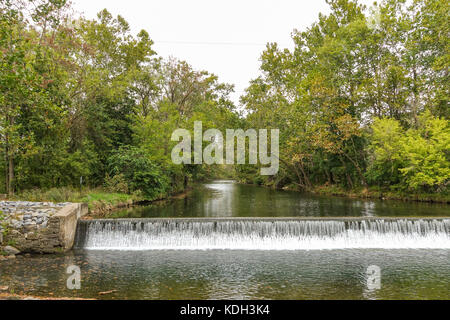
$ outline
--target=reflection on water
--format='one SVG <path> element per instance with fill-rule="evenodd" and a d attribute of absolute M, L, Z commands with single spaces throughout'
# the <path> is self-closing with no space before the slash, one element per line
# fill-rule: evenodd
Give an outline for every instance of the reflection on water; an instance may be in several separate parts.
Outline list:
<path fill-rule="evenodd" d="M 31 258 L 3 263 L 0 284 L 9 286 L 17 293 L 46 296 L 52 293 L 57 296 L 111 299 L 450 299 L 448 286 L 450 279 L 449 250 L 346 250 L 286 252 L 280 251 L 167 251 L 122 252 L 82 251 L 60 256 L 36 256 Z M 71 291 L 66 288 L 66 268 L 73 263 L 81 267 L 81 290 Z M 380 288 L 368 285 L 367 271 L 370 266 L 379 266 L 381 273 Z M 103 297 L 97 293 L 111 290 L 118 290 Z"/>
<path fill-rule="evenodd" d="M 205 217 L 215 217 L 215 214 L 219 209 L 222 217 L 233 217 L 233 198 L 235 197 L 236 187 L 234 183 L 227 181 L 216 181 L 216 182 L 205 185 L 206 188 L 211 190 L 210 193 L 211 196 L 203 201 L 204 205 L 204 209 Z"/>
<path fill-rule="evenodd" d="M 435 204 L 412 202 L 350 199 L 346 198 L 318 196 L 289 191 L 283 191 L 248 185 L 237 184 L 232 181 L 214 181 L 209 183 L 197 186 L 186 199 L 178 199 L 150 206 L 115 212 L 111 217 L 127 217 L 131 218 L 146 217 L 299 217 L 303 216 L 318 217 L 334 217 L 338 216 L 355 217 L 380 217 L 401 216 L 405 217 L 420 216 L 426 217 L 437 216 L 450 216 L 450 207 L 445 204 Z"/>

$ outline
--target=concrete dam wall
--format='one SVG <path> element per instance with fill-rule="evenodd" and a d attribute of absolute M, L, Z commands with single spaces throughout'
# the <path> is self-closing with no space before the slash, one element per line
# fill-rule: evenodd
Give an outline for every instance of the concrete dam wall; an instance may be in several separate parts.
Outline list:
<path fill-rule="evenodd" d="M 333 218 L 329 219 L 299 218 L 263 219 L 253 218 L 239 218 L 199 219 L 127 219 L 79 221 L 75 247 L 88 250 L 317 250 L 340 249 L 413 249 L 425 248 L 450 249 L 450 219 L 446 218 L 439 219 L 377 218 Z"/>
<path fill-rule="evenodd" d="M 2 240 L 3 244 L 10 244 L 22 252 L 27 253 L 53 253 L 67 251 L 73 247 L 78 220 L 89 212 L 87 204 L 79 203 L 73 203 L 57 205 L 46 203 L 16 202 L 3 202 L 3 215 L 7 216 L 8 227 L 5 235 Z"/>

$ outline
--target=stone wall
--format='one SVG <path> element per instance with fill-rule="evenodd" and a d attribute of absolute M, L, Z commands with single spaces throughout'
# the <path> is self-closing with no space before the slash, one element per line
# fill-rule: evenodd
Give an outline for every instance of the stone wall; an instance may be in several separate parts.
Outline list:
<path fill-rule="evenodd" d="M 72 248 L 74 241 L 77 223 L 80 218 L 88 213 L 88 209 L 87 204 L 75 203 L 70 203 L 63 206 L 60 205 L 60 209 L 53 212 L 49 209 L 39 209 L 40 211 L 29 212 L 21 216 L 13 215 L 14 219 L 10 219 L 10 223 L 7 234 L 4 238 L 3 242 L 12 246 L 25 253 L 53 253 L 66 251 Z M 34 207 L 29 205 L 28 208 L 37 208 L 43 204 L 47 204 L 47 207 L 52 208 L 48 203 L 37 203 Z M 39 213 L 46 213 L 45 220 Z M 32 209 L 27 210 L 32 211 Z"/>

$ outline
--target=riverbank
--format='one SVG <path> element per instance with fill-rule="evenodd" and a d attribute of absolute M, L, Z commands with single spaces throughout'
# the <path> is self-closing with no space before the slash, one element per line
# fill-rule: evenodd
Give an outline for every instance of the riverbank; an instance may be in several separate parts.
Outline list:
<path fill-rule="evenodd" d="M 128 207 L 146 200 L 142 196 L 135 194 L 113 193 L 100 188 L 91 189 L 87 188 L 81 190 L 66 187 L 62 188 L 54 188 L 47 190 L 34 189 L 22 192 L 9 198 L 12 201 L 48 202 L 61 203 L 88 203 L 89 214 L 99 214 L 118 208 Z"/>
<path fill-rule="evenodd" d="M 314 194 L 328 196 L 334 196 L 351 198 L 370 199 L 392 200 L 396 200 L 416 202 L 422 202 L 437 203 L 450 204 L 450 194 L 444 194 L 408 193 L 396 192 L 388 190 L 383 190 L 372 188 L 365 189 L 365 188 L 349 190 L 343 188 L 335 185 L 326 185 L 322 186 L 315 186 L 310 192 Z"/>
<path fill-rule="evenodd" d="M 438 203 L 445 204 L 450 204 L 450 194 L 440 193 L 416 193 L 395 191 L 373 187 L 365 188 L 347 189 L 337 185 L 326 185 L 314 186 L 307 190 L 301 189 L 297 186 L 292 184 L 282 187 L 278 187 L 274 185 L 268 185 L 262 184 L 262 185 L 250 183 L 243 181 L 238 182 L 245 185 L 253 185 L 277 190 L 292 191 L 303 193 L 309 193 L 315 195 L 339 197 L 353 199 L 369 199 L 392 200 L 397 200 L 411 202 Z"/>
<path fill-rule="evenodd" d="M 13 201 L 46 202 L 63 203 L 87 203 L 89 212 L 88 216 L 100 217 L 105 216 L 110 212 L 115 210 L 127 208 L 140 205 L 168 201 L 174 199 L 184 199 L 192 190 L 192 188 L 188 188 L 182 191 L 171 194 L 162 194 L 154 199 L 148 199 L 138 194 L 113 193 L 101 188 L 79 190 L 70 188 L 55 188 L 47 190 L 42 190 L 38 189 L 26 191 L 9 198 Z"/>
<path fill-rule="evenodd" d="M 102 200 L 92 203 L 92 208 L 87 216 L 83 217 L 83 220 L 106 218 L 111 214 L 117 210 L 130 208 L 148 205 L 165 205 L 168 201 L 184 199 L 192 192 L 192 188 L 189 188 L 181 192 L 170 195 L 166 195 L 165 197 L 154 200 L 137 199 L 137 200 L 130 199 L 125 202 L 111 202 L 109 203 Z"/>

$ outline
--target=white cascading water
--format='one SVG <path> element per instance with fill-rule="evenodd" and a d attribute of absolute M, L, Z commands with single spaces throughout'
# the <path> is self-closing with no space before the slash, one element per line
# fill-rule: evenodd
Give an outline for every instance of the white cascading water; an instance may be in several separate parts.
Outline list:
<path fill-rule="evenodd" d="M 409 220 L 405 219 L 383 220 L 342 221 L 334 220 L 283 220 L 279 221 L 257 220 L 224 220 L 220 221 L 170 220 L 130 220 L 103 220 L 83 221 L 79 223 L 76 242 L 76 247 L 91 250 L 322 250 L 368 248 L 391 249 L 450 249 L 450 219 L 438 220 Z"/>

